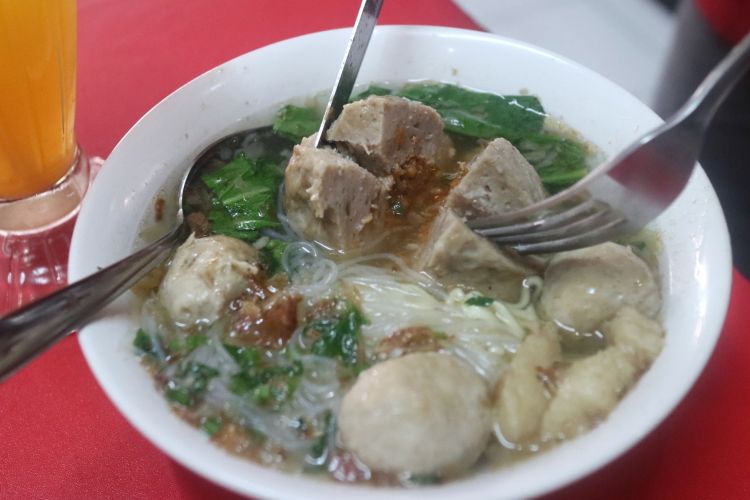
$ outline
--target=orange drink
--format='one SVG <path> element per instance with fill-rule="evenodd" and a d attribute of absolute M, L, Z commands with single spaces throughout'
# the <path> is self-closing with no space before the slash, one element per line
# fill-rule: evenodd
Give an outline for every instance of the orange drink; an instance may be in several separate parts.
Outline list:
<path fill-rule="evenodd" d="M 0 0 L 0 201 L 27 197 L 47 190 L 64 176 L 74 161 L 76 146 L 73 128 L 74 123 L 76 69 L 76 0 Z"/>

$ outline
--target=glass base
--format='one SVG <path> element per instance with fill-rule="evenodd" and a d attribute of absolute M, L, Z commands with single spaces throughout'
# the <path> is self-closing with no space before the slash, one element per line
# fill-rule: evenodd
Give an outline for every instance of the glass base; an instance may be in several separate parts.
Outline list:
<path fill-rule="evenodd" d="M 0 298 L 0 317 L 22 306 L 48 294 L 67 284 L 67 262 L 71 236 L 75 222 L 75 217 L 70 217 L 65 221 L 56 225 L 51 229 L 27 235 L 0 236 Z"/>
<path fill-rule="evenodd" d="M 66 222 L 77 214 L 81 202 L 89 184 L 90 167 L 86 157 L 81 151 L 77 149 L 73 164 L 64 177 L 49 190 L 27 198 L 9 201 L 0 201 L 0 236 L 27 235 L 47 231 Z"/>
<path fill-rule="evenodd" d="M 46 295 L 67 284 L 67 262 L 71 236 L 82 198 L 102 162 L 99 158 L 89 159 L 77 151 L 74 164 L 63 179 L 48 191 L 29 198 L 0 203 L 0 316 Z"/>

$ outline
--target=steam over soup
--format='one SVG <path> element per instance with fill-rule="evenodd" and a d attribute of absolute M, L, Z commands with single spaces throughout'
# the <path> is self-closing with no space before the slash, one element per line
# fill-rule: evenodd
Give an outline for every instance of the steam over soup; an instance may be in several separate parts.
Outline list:
<path fill-rule="evenodd" d="M 202 157 L 202 172 L 187 191 L 188 221 L 194 232 L 163 269 L 142 285 L 141 326 L 133 343 L 163 394 L 179 415 L 205 431 L 217 445 L 258 462 L 289 471 L 319 472 L 337 481 L 413 486 L 450 480 L 483 467 L 500 466 L 579 435 L 604 419 L 659 354 L 665 334 L 656 319 L 660 308 L 658 280 L 647 245 L 610 243 L 550 256 L 521 257 L 476 235 L 464 224 L 467 218 L 495 215 L 532 204 L 580 179 L 586 173 L 593 149 L 546 115 L 536 96 L 497 96 L 438 83 L 417 83 L 394 90 L 373 86 L 346 106 L 328 133 L 328 145 L 316 150 L 313 144 L 321 110 L 290 105 L 279 110 L 273 127 L 231 137 Z"/>

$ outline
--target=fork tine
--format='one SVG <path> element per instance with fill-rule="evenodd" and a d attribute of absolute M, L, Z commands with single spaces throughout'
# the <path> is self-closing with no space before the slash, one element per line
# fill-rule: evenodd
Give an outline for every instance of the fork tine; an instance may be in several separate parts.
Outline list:
<path fill-rule="evenodd" d="M 592 213 L 586 213 L 583 217 L 573 220 L 566 224 L 557 225 L 549 229 L 523 234 L 516 234 L 508 236 L 490 237 L 488 238 L 497 244 L 504 245 L 530 244 L 546 240 L 557 240 L 563 237 L 578 234 L 584 234 L 592 230 L 619 219 L 623 217 L 605 204 L 601 206 L 596 207 Z"/>
<path fill-rule="evenodd" d="M 506 213 L 502 214 L 471 219 L 467 221 L 468 226 L 473 230 L 482 229 L 487 229 L 530 222 L 536 219 L 541 219 L 548 214 L 562 212 L 570 205 L 576 205 L 584 203 L 590 198 L 589 194 L 584 190 L 574 186 L 529 206 Z"/>
<path fill-rule="evenodd" d="M 477 233 L 485 237 L 491 238 L 504 236 L 527 235 L 552 229 L 565 225 L 579 217 L 584 216 L 592 211 L 602 208 L 603 204 L 589 197 L 580 203 L 559 212 L 548 215 L 535 220 L 506 225 L 500 225 L 493 227 L 478 228 L 473 230 Z M 468 226 L 472 227 L 472 221 L 470 221 Z"/>
<path fill-rule="evenodd" d="M 526 244 L 521 243 L 510 246 L 520 254 L 550 253 L 576 249 L 604 242 L 609 240 L 614 236 L 618 234 L 621 226 L 627 222 L 625 218 L 619 215 L 613 219 L 607 218 L 597 226 L 584 233 L 558 239 Z"/>

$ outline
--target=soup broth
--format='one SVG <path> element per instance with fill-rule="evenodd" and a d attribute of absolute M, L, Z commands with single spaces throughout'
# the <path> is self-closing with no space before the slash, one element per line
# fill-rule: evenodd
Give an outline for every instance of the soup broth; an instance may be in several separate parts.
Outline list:
<path fill-rule="evenodd" d="M 337 481 L 409 486 L 437 483 L 521 459 L 581 434 L 602 420 L 661 350 L 663 332 L 655 320 L 660 304 L 654 260 L 639 238 L 550 256 L 522 256 L 494 245 L 469 230 L 464 220 L 521 208 L 575 182 L 587 173 L 594 149 L 547 116 L 538 98 L 531 96 L 499 96 L 432 82 L 422 82 L 395 89 L 375 85 L 353 99 L 332 127 L 325 147 L 316 150 L 305 137 L 315 133 L 320 119 L 317 109 L 285 105 L 270 127 L 231 136 L 201 157 L 201 173 L 186 192 L 187 219 L 193 233 L 163 268 L 139 287 L 141 328 L 133 341 L 137 352 L 176 413 L 208 434 L 218 446 L 257 462 L 292 472 L 311 472 Z"/>

